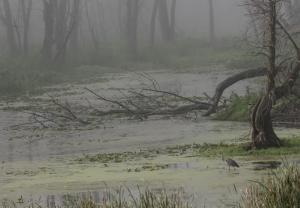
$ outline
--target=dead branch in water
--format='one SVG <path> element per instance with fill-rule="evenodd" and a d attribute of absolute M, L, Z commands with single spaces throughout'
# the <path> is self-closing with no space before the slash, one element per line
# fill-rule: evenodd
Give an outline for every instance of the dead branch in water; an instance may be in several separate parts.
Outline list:
<path fill-rule="evenodd" d="M 182 101 L 189 101 L 195 104 L 183 105 L 175 105 L 171 106 L 170 103 L 165 103 L 156 99 L 157 97 L 145 94 L 141 92 L 136 92 L 132 90 L 129 90 L 130 93 L 135 94 L 139 96 L 139 102 L 135 102 L 131 99 L 129 103 L 133 106 L 135 106 L 135 109 L 132 109 L 127 105 L 119 101 L 111 100 L 113 99 L 108 99 L 98 94 L 91 89 L 85 88 L 88 91 L 94 95 L 99 99 L 106 101 L 121 107 L 123 109 L 114 109 L 106 111 L 101 111 L 97 110 L 100 116 L 118 114 L 129 114 L 133 116 L 137 116 L 141 120 L 145 119 L 149 116 L 160 115 L 176 115 L 188 113 L 195 110 L 207 110 L 210 106 L 210 104 L 202 102 L 195 101 L 189 98 L 178 95 L 177 94 L 165 91 L 153 89 L 143 89 L 140 91 L 148 91 L 154 93 L 160 93 L 178 98 Z M 149 100 L 156 101 L 150 104 L 149 105 Z"/>
<path fill-rule="evenodd" d="M 162 90 L 157 81 L 151 78 L 151 84 L 150 88 L 134 89 L 128 89 L 122 88 L 117 90 L 122 96 L 114 99 L 105 97 L 91 89 L 87 88 L 84 89 L 100 100 L 113 105 L 108 109 L 104 109 L 94 104 L 93 105 L 87 100 L 89 106 L 79 106 L 81 110 L 79 112 L 67 102 L 61 102 L 53 96 L 49 96 L 51 103 L 57 108 L 51 108 L 37 112 L 31 112 L 31 115 L 35 123 L 39 124 L 45 129 L 50 123 L 60 127 L 66 125 L 66 123 L 85 125 L 90 124 L 91 119 L 98 123 L 110 117 L 119 116 L 133 118 L 143 121 L 150 116 L 172 116 L 183 115 L 191 112 L 204 111 L 206 117 L 219 110 L 222 94 L 226 89 L 239 81 L 251 78 L 263 76 L 267 73 L 265 68 L 257 68 L 248 70 L 234 74 L 218 84 L 215 91 L 215 95 L 212 97 L 206 94 L 205 95 L 208 102 L 201 102 L 199 98 L 194 98 L 186 97 L 174 92 Z M 276 95 L 280 98 L 282 93 L 286 92 L 289 82 L 276 89 Z"/>

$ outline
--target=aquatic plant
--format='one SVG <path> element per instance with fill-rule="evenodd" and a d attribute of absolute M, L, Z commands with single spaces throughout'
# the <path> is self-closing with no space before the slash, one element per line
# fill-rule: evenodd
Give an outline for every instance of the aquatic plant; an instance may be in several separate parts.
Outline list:
<path fill-rule="evenodd" d="M 109 189 L 103 193 L 103 197 L 97 203 L 91 196 L 82 198 L 74 196 L 65 196 L 64 199 L 63 205 L 56 205 L 54 202 L 50 207 L 79 208 L 192 208 L 189 204 L 188 200 L 186 200 L 182 191 L 175 191 L 170 193 L 165 190 L 154 191 L 149 189 L 141 190 L 138 186 L 137 192 L 133 192 L 129 188 L 121 187 L 113 192 L 111 189 Z M 44 206 L 39 204 L 35 202 L 31 202 L 27 204 L 22 201 L 22 203 L 17 203 L 6 200 L 2 202 L 2 208 L 21 208 L 25 207 L 36 208 L 43 208 Z"/>
<path fill-rule="evenodd" d="M 261 181 L 253 181 L 253 184 L 248 187 L 245 191 L 243 197 L 243 204 L 245 208 L 293 208 L 300 207 L 300 168 L 295 165 L 285 165 L 285 167 L 281 168 L 275 172 L 272 172 L 268 178 Z"/>

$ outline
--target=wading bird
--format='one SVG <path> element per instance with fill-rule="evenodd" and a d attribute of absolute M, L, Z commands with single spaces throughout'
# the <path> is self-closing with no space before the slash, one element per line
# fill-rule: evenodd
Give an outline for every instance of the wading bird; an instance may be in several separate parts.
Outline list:
<path fill-rule="evenodd" d="M 222 161 L 226 161 L 226 162 L 228 166 L 230 171 L 230 167 L 237 168 L 239 168 L 240 167 L 236 161 L 232 159 L 229 158 L 225 160 L 223 154 L 222 155 Z"/>

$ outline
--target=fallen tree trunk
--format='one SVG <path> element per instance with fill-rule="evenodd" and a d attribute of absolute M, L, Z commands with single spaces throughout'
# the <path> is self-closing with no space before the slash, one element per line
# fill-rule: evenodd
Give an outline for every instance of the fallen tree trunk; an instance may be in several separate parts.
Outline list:
<path fill-rule="evenodd" d="M 124 103 L 117 101 L 105 98 L 101 96 L 95 92 L 87 88 L 84 88 L 88 91 L 94 95 L 99 99 L 109 103 L 111 103 L 120 107 L 122 109 L 116 109 L 105 111 L 101 111 L 96 109 L 98 115 L 102 116 L 118 114 L 129 114 L 142 120 L 146 119 L 148 116 L 159 115 L 178 115 L 187 113 L 196 110 L 208 110 L 210 106 L 210 104 L 208 103 L 198 102 L 182 96 L 170 92 L 158 90 L 148 89 L 143 89 L 143 91 L 147 91 L 165 94 L 168 95 L 174 96 L 183 100 L 193 103 L 194 104 L 188 104 L 180 106 L 175 106 L 171 108 L 167 105 L 161 108 L 158 108 L 158 106 L 153 107 L 148 107 L 141 105 L 140 107 L 138 104 L 134 104 L 131 101 L 131 105 L 135 107 L 135 109 L 132 109 L 129 105 L 125 105 Z M 142 94 L 143 96 L 147 97 L 146 95 Z"/>
<path fill-rule="evenodd" d="M 210 116 L 211 114 L 216 112 L 218 105 L 219 102 L 223 93 L 227 88 L 240 81 L 243 80 L 251 78 L 258 77 L 266 75 L 267 71 L 266 68 L 259 68 L 255 69 L 250 69 L 246 71 L 241 72 L 230 77 L 226 79 L 217 85 L 215 92 L 215 94 L 210 101 L 211 105 L 208 110 L 204 115 L 205 116 Z"/>
<path fill-rule="evenodd" d="M 146 118 L 149 116 L 162 115 L 179 115 L 187 113 L 198 110 L 206 110 L 210 107 L 209 106 L 208 104 L 194 104 L 190 105 L 186 105 L 180 106 L 176 108 L 172 109 L 157 109 L 159 110 L 146 109 L 139 111 L 135 111 L 135 114 L 131 114 L 132 116 L 136 116 Z M 122 109 L 118 109 L 120 110 L 111 110 L 105 111 L 95 110 L 97 111 L 97 115 L 102 116 L 111 116 L 115 115 L 124 114 L 128 115 L 128 110 Z"/>

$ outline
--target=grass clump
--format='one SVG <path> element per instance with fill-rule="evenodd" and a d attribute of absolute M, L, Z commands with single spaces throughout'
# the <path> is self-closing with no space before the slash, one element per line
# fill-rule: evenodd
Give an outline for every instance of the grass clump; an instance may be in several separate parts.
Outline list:
<path fill-rule="evenodd" d="M 279 148 L 270 148 L 264 149 L 248 150 L 248 146 L 250 146 L 246 143 L 234 144 L 226 144 L 222 143 L 218 144 L 206 144 L 199 146 L 200 147 L 194 150 L 194 151 L 197 156 L 214 157 L 219 156 L 223 154 L 227 156 L 281 156 L 288 155 L 299 154 L 300 144 L 300 138 L 294 137 L 296 138 L 284 139 L 282 141 L 283 145 Z"/>
<path fill-rule="evenodd" d="M 300 207 L 300 168 L 294 165 L 286 165 L 286 167 L 282 168 L 277 171 L 272 173 L 267 179 L 260 182 L 255 182 L 255 184 L 250 186 L 245 190 L 243 198 L 244 207 L 247 208 L 296 208 Z"/>
<path fill-rule="evenodd" d="M 90 194 L 90 196 L 80 197 L 68 195 L 63 197 L 63 205 L 59 204 L 59 205 L 54 202 L 50 207 L 71 208 L 135 208 L 191 208 L 182 191 L 176 191 L 168 192 L 165 190 L 154 191 L 149 189 L 142 190 L 138 187 L 137 191 L 133 191 L 128 188 L 122 188 L 122 187 L 114 191 L 108 190 L 104 192 L 101 198 L 96 201 Z M 35 202 L 28 205 L 24 202 L 21 204 L 17 204 L 13 202 L 7 200 L 2 202 L 2 208 L 14 208 L 21 207 L 42 208 L 47 206 Z"/>
<path fill-rule="evenodd" d="M 239 96 L 235 94 L 232 94 L 229 100 L 229 103 L 227 107 L 217 113 L 215 117 L 216 120 L 220 120 L 237 121 L 249 121 L 250 117 L 249 111 L 251 106 L 255 104 L 257 100 L 257 96 L 258 97 L 256 93 L 247 93 L 247 95 L 243 96 Z"/>

